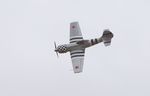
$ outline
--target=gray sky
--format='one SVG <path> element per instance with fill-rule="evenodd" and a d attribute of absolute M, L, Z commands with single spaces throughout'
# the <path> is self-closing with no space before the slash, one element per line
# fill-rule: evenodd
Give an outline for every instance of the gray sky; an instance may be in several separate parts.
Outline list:
<path fill-rule="evenodd" d="M 1 0 L 0 3 L 0 96 L 150 96 L 150 50 L 150 27 L 150 0 Z M 72 70 L 71 60 L 69 54 L 70 53 L 60 55 L 58 60 L 54 50 L 54 40 L 58 44 L 69 43 L 69 22 L 78 21 L 80 25 L 82 33 L 85 39 L 100 37 L 104 29 L 109 28 L 114 33 L 114 37 L 112 40 L 112 46 L 106 47 L 102 44 L 94 46 L 86 50 L 83 73 L 79 74 L 74 74 Z"/>

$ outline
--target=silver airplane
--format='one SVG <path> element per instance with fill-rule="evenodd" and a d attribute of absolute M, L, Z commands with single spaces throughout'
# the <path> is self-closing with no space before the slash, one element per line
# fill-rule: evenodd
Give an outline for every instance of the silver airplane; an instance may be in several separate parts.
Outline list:
<path fill-rule="evenodd" d="M 107 29 L 105 29 L 101 37 L 93 39 L 87 40 L 83 39 L 82 34 L 80 29 L 79 24 L 78 22 L 74 22 L 70 23 L 70 43 L 68 44 L 59 45 L 57 48 L 55 41 L 54 43 L 55 47 L 55 51 L 57 54 L 58 57 L 58 53 L 63 53 L 70 52 L 72 63 L 74 73 L 79 73 L 83 71 L 84 56 L 85 50 L 85 49 L 101 42 L 103 42 L 105 46 L 109 46 L 111 44 L 111 40 L 113 37 L 113 33 Z"/>

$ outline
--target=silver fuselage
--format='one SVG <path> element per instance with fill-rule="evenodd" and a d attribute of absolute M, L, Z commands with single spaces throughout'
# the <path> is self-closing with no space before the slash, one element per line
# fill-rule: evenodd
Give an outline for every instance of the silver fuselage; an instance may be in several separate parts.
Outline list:
<path fill-rule="evenodd" d="M 94 38 L 96 39 L 84 40 L 78 41 L 73 43 L 65 44 L 59 46 L 54 50 L 60 53 L 65 53 L 71 51 L 80 49 L 84 49 L 88 47 L 90 47 L 101 42 L 102 42 L 102 38 Z M 62 47 L 62 48 L 61 49 L 61 47 Z M 64 48 L 66 49 L 63 49 Z"/>

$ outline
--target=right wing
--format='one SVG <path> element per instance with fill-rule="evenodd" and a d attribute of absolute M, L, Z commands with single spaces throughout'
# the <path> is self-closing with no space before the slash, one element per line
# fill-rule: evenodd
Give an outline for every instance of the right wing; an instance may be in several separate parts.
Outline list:
<path fill-rule="evenodd" d="M 84 58 L 85 49 L 79 49 L 81 50 L 76 50 L 70 51 L 70 52 L 72 63 L 74 73 L 78 73 L 82 72 L 83 68 Z"/>
<path fill-rule="evenodd" d="M 71 23 L 70 24 L 70 43 L 72 43 L 83 40 L 82 34 L 80 29 L 79 24 L 78 22 L 73 22 Z"/>

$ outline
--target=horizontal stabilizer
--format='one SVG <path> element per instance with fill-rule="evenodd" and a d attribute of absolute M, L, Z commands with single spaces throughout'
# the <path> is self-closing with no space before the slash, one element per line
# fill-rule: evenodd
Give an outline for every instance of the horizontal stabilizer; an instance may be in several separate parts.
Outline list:
<path fill-rule="evenodd" d="M 103 42 L 105 46 L 107 46 L 111 45 L 111 40 L 113 37 L 113 33 L 107 29 L 105 30 L 104 31 L 102 37 L 101 37 Z"/>

